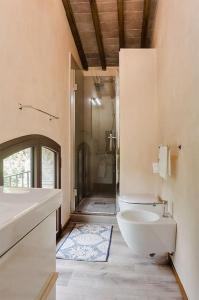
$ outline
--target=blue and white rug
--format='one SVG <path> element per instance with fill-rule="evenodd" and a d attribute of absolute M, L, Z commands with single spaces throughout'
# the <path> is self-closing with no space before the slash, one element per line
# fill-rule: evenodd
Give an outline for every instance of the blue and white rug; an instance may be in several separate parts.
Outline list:
<path fill-rule="evenodd" d="M 56 256 L 57 258 L 69 260 L 89 261 L 96 262 L 104 262 L 108 260 L 110 246 L 111 242 L 112 230 L 112 225 L 83 224 L 76 224 L 70 233 L 66 238 L 63 243 L 58 250 Z"/>

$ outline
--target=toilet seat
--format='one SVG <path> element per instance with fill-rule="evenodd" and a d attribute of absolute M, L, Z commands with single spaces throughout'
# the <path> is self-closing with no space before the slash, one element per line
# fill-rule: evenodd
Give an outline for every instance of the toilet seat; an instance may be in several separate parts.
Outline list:
<path fill-rule="evenodd" d="M 154 195 L 150 194 L 130 194 L 128 195 L 122 195 L 118 196 L 119 201 L 131 204 L 142 203 L 151 203 L 158 202 L 158 197 Z"/>
<path fill-rule="evenodd" d="M 159 197 L 152 194 L 130 194 L 128 195 L 124 195 L 118 196 L 118 202 L 120 211 L 129 210 L 139 209 L 144 210 L 160 213 L 162 212 L 162 206 L 160 205 L 151 205 L 159 202 Z"/>

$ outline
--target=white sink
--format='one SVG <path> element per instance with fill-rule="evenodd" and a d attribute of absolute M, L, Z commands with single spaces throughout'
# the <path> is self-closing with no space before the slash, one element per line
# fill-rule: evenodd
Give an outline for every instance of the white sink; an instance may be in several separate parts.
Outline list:
<path fill-rule="evenodd" d="M 36 226 L 47 217 L 60 206 L 62 198 L 61 190 L 55 189 L 38 189 L 34 188 L 28 189 L 11 189 L 8 191 L 1 187 L 0 188 L 0 255 L 1 257 L 4 253 L 21 239 Z"/>
<path fill-rule="evenodd" d="M 136 210 L 132 211 L 128 210 L 126 211 L 122 211 L 121 213 L 121 217 L 125 218 L 126 221 L 135 222 L 141 222 L 139 223 L 146 222 L 154 222 L 160 219 L 160 216 L 157 214 L 149 211 L 141 210 Z"/>
<path fill-rule="evenodd" d="M 144 210 L 126 210 L 118 213 L 117 218 L 118 224 L 122 235 L 125 241 L 134 254 L 153 257 L 154 256 L 165 256 L 165 254 L 171 253 L 175 251 L 176 227 L 176 223 L 172 217 L 163 217 L 159 214 Z"/>
<path fill-rule="evenodd" d="M 29 193 L 29 189 L 27 188 L 18 188 L 10 187 L 12 188 L 3 187 L 2 189 L 3 193 L 12 194 L 20 194 Z"/>

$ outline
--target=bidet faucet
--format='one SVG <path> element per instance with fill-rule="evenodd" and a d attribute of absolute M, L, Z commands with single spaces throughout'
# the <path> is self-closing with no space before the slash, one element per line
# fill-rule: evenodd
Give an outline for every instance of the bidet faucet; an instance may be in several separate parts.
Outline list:
<path fill-rule="evenodd" d="M 168 217 L 169 215 L 167 209 L 168 201 L 164 200 L 162 200 L 163 208 L 163 212 L 162 217 Z"/>

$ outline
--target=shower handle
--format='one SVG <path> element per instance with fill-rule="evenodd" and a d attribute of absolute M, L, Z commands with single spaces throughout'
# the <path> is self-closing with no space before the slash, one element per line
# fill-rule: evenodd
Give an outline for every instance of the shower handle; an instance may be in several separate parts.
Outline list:
<path fill-rule="evenodd" d="M 110 141 L 109 145 L 109 149 L 111 153 L 113 150 L 113 139 L 116 139 L 116 137 L 114 137 L 112 133 L 110 133 L 109 137 L 108 137 Z"/>

